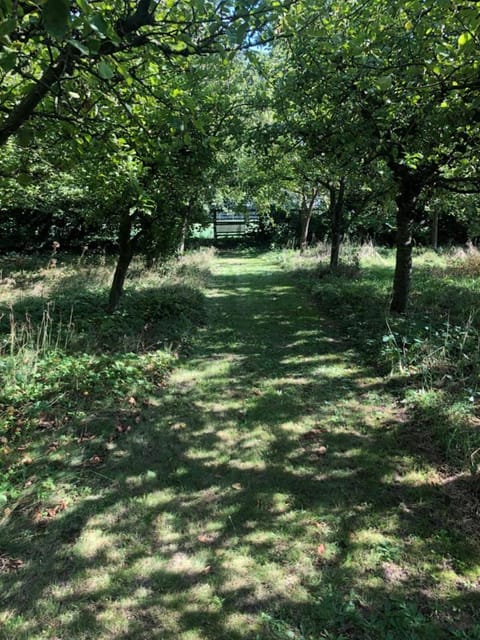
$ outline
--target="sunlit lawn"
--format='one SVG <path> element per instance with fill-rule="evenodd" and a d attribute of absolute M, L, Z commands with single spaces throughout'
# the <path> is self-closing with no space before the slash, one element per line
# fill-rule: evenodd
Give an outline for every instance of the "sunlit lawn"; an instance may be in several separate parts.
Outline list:
<path fill-rule="evenodd" d="M 138 406 L 129 430 L 108 442 L 101 463 L 78 469 L 75 497 L 53 516 L 35 523 L 27 506 L 5 518 L 1 546 L 9 558 L 21 558 L 23 565 L 2 572 L 3 637 L 10 639 L 230 639 L 375 639 L 480 638 L 478 611 L 479 546 L 455 521 L 444 479 L 435 466 L 402 437 L 410 417 L 330 321 L 326 323 L 295 275 L 279 265 L 278 255 L 229 255 L 216 259 L 208 297 L 208 323 L 198 334 L 193 348 L 163 387 Z"/>

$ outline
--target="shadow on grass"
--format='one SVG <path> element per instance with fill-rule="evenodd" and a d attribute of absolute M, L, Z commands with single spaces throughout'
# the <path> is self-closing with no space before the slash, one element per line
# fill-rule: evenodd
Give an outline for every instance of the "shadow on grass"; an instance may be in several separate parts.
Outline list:
<path fill-rule="evenodd" d="M 93 468 L 78 466 L 78 500 L 45 524 L 33 524 L 29 513 L 20 511 L 6 523 L 1 535 L 2 548 L 26 561 L 23 570 L 2 576 L 8 638 L 46 637 L 140 639 L 201 638 L 241 640 L 247 638 L 418 638 L 479 637 L 475 586 L 465 583 L 456 594 L 436 588 L 445 571 L 473 572 L 480 560 L 477 546 L 448 532 L 448 508 L 441 490 L 415 471 L 418 462 L 399 451 L 396 434 L 400 418 L 369 369 L 350 362 L 336 331 L 318 320 L 317 311 L 302 298 L 290 276 L 237 257 L 227 261 L 232 272 L 237 265 L 243 272 L 216 276 L 209 306 L 210 326 L 201 333 L 192 358 L 175 374 L 172 384 L 141 410 L 141 422 L 106 448 L 104 463 Z"/>

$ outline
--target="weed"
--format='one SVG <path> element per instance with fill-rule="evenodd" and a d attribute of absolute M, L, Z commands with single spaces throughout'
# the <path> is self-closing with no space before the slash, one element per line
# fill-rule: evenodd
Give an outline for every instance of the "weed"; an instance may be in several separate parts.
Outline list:
<path fill-rule="evenodd" d="M 196 327 L 204 321 L 204 300 L 199 288 L 204 282 L 211 253 L 203 252 L 168 264 L 161 273 L 147 270 L 139 263 L 135 264 L 120 310 L 110 316 L 103 309 L 107 297 L 109 269 L 83 255 L 80 262 L 56 255 L 56 269 L 43 269 L 41 259 L 7 256 L 3 262 L 3 271 L 15 274 L 16 287 L 1 292 L 0 305 L 4 304 L 0 317 L 0 445 L 0 458 L 5 470 L 0 483 L 0 505 L 7 509 L 21 494 L 29 469 L 42 448 L 60 449 L 63 436 L 68 447 L 82 431 L 85 417 L 99 411 L 114 413 L 120 410 L 134 412 L 137 405 L 165 380 L 179 351 L 188 345 Z M 54 494 L 55 482 L 44 471 L 36 473 L 35 488 L 38 500 L 45 500 L 47 494 Z"/>

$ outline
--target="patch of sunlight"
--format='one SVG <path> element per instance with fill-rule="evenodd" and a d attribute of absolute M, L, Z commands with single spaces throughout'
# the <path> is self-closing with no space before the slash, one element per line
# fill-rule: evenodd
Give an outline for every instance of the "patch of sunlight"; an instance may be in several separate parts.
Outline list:
<path fill-rule="evenodd" d="M 271 497 L 271 503 L 270 512 L 277 514 L 281 514 L 287 511 L 290 507 L 292 500 L 292 496 L 288 494 L 282 493 L 274 493 Z"/>
<path fill-rule="evenodd" d="M 119 554 L 115 547 L 118 537 L 99 528 L 95 527 L 87 527 L 82 533 L 74 548 L 74 552 L 83 558 L 91 560 L 100 554 L 104 554 L 112 561 L 118 559 Z"/>
<path fill-rule="evenodd" d="M 236 445 L 238 441 L 238 431 L 236 427 L 235 428 L 221 429 L 215 432 L 218 439 L 222 442 L 228 445 Z"/>
<path fill-rule="evenodd" d="M 223 624 L 226 631 L 231 633 L 232 638 L 236 637 L 240 638 L 245 636 L 245 630 L 248 629 L 251 637 L 260 638 L 260 622 L 253 619 L 251 615 L 239 613 L 237 612 L 226 616 L 223 620 Z"/>
<path fill-rule="evenodd" d="M 148 598 L 152 595 L 153 592 L 151 588 L 148 588 L 144 586 L 140 586 L 133 592 L 132 596 L 137 602 L 140 601 L 144 600 Z"/>
<path fill-rule="evenodd" d="M 287 421 L 279 424 L 276 428 L 291 434 L 295 436 L 296 435 L 302 434 L 307 431 L 314 426 L 318 426 L 317 420 L 314 416 L 306 415 L 301 417 L 301 421 Z"/>
<path fill-rule="evenodd" d="M 366 452 L 362 448 L 358 447 L 354 447 L 347 450 L 343 450 L 338 452 L 331 452 L 332 456 L 336 457 L 340 457 L 341 459 L 345 459 L 360 458 L 364 456 Z M 355 432 L 353 435 L 360 438 L 360 435 Z"/>
<path fill-rule="evenodd" d="M 227 388 L 221 402 L 222 403 L 215 401 L 203 400 L 197 400 L 196 405 L 199 409 L 212 414 L 213 419 L 225 418 L 225 413 L 229 411 L 238 411 L 243 406 L 242 399 L 231 397 L 228 400 L 229 392 Z"/>
<path fill-rule="evenodd" d="M 258 530 L 250 533 L 245 536 L 243 536 L 242 540 L 247 543 L 253 545 L 272 545 L 278 538 L 277 534 L 272 531 Z"/>
<path fill-rule="evenodd" d="M 257 471 L 266 471 L 267 467 L 266 463 L 260 458 L 256 458 L 258 459 L 244 461 L 237 459 L 231 459 L 229 462 L 229 468 L 236 469 L 242 471 L 254 470 Z"/>
<path fill-rule="evenodd" d="M 111 576 L 105 568 L 90 569 L 82 575 L 77 584 L 75 590 L 76 594 L 94 594 L 100 592 L 107 592 L 111 587 Z"/>
<path fill-rule="evenodd" d="M 216 596 L 213 588 L 209 583 L 205 582 L 204 583 L 200 583 L 193 586 L 189 589 L 188 594 L 193 602 L 190 602 L 184 609 L 184 611 L 195 613 L 215 612 L 221 610 L 222 606 L 221 599 Z"/>
<path fill-rule="evenodd" d="M 130 566 L 129 572 L 133 574 L 136 579 L 148 578 L 156 573 L 164 571 L 166 561 L 164 557 L 155 554 L 150 556 L 139 558 Z"/>
<path fill-rule="evenodd" d="M 317 329 L 314 329 L 310 330 L 300 330 L 295 332 L 295 336 L 304 337 L 310 337 L 319 335 Z"/>
<path fill-rule="evenodd" d="M 399 483 L 413 487 L 418 487 L 426 485 L 432 485 L 430 486 L 438 485 L 440 481 L 438 473 L 434 469 L 426 469 L 422 469 L 414 470 L 410 471 L 402 476 Z"/>
<path fill-rule="evenodd" d="M 148 470 L 140 474 L 133 476 L 127 476 L 124 481 L 126 486 L 133 488 L 139 488 L 144 485 L 156 481 L 157 477 L 157 472 L 153 470 Z"/>
<path fill-rule="evenodd" d="M 173 545 L 181 540 L 182 534 L 177 529 L 178 523 L 177 516 L 173 513 L 166 512 L 158 515 L 153 524 L 153 533 L 158 541 L 163 545 Z"/>
<path fill-rule="evenodd" d="M 321 355 L 308 356 L 302 355 L 296 355 L 298 356 L 286 357 L 281 359 L 279 364 L 290 365 L 303 365 L 319 363 L 323 361 L 323 356 Z"/>
<path fill-rule="evenodd" d="M 123 634 L 127 634 L 129 630 L 130 618 L 130 612 L 124 609 L 123 605 L 119 602 L 115 603 L 112 602 L 108 608 L 101 612 L 97 613 L 97 621 L 103 625 L 107 631 L 115 637 L 119 637 Z"/>
<path fill-rule="evenodd" d="M 388 543 L 393 539 L 387 536 L 386 536 L 375 529 L 366 528 L 368 529 L 362 529 L 355 532 L 351 533 L 350 538 L 351 542 L 355 545 L 360 546 L 369 547 L 378 545 Z"/>
<path fill-rule="evenodd" d="M 310 596 L 309 592 L 302 584 L 302 574 L 296 572 L 296 567 L 292 567 L 291 570 L 287 570 L 281 565 L 274 563 L 265 563 L 257 567 L 257 574 L 261 584 L 261 596 L 268 597 L 287 598 L 292 602 L 307 602 Z"/>
<path fill-rule="evenodd" d="M 197 576 L 204 573 L 206 565 L 205 561 L 203 558 L 196 555 L 190 555 L 184 552 L 178 551 L 169 558 L 165 566 L 165 570 L 173 574 L 188 576 Z"/>

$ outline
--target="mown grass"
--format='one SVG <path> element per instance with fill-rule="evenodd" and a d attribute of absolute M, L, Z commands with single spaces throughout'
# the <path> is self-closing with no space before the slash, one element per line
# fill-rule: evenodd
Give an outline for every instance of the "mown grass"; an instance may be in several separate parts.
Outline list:
<path fill-rule="evenodd" d="M 319 310 L 300 286 L 298 272 L 280 268 L 277 255 L 228 254 L 214 261 L 207 306 L 209 324 L 198 332 L 186 358 L 177 363 L 167 385 L 152 392 L 137 409 L 140 421 L 109 443 L 109 454 L 95 466 L 78 469 L 78 495 L 63 509 L 36 522 L 29 510 L 20 508 L 6 521 L 1 541 L 23 565 L 2 575 L 2 632 L 8 640 L 98 639 L 267 640 L 479 639 L 478 601 L 479 547 L 476 535 L 467 535 L 453 508 L 458 482 L 446 483 L 434 464 L 399 438 L 409 421 L 403 405 L 333 323 L 319 318 Z"/>

